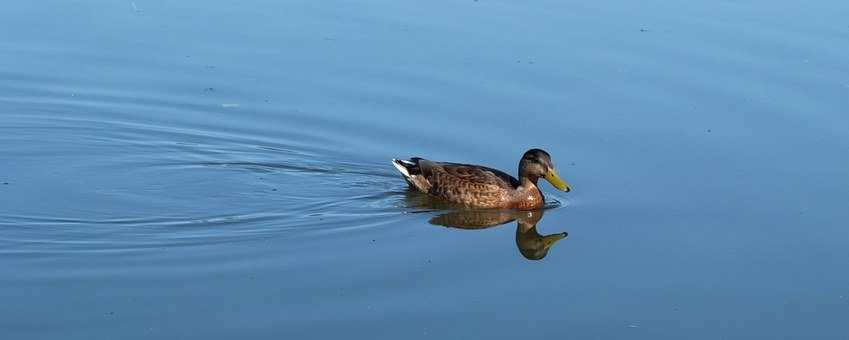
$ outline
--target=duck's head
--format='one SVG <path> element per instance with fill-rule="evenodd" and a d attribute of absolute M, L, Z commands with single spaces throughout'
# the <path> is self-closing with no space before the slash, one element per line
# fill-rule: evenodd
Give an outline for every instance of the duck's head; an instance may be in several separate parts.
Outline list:
<path fill-rule="evenodd" d="M 536 184 L 538 178 L 545 178 L 553 187 L 568 193 L 571 189 L 558 175 L 549 155 L 546 151 L 539 149 L 531 149 L 524 154 L 519 164 L 519 173 L 520 179 L 525 178 Z"/>

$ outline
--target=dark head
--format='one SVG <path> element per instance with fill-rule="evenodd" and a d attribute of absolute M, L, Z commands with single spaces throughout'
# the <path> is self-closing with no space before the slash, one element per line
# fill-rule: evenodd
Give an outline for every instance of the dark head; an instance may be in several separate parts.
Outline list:
<path fill-rule="evenodd" d="M 557 189 L 567 192 L 571 190 L 570 188 L 558 175 L 553 164 L 552 164 L 550 155 L 545 151 L 540 149 L 531 149 L 524 154 L 519 164 L 519 175 L 520 179 L 525 178 L 536 184 L 538 178 L 544 178 L 552 184 Z"/>

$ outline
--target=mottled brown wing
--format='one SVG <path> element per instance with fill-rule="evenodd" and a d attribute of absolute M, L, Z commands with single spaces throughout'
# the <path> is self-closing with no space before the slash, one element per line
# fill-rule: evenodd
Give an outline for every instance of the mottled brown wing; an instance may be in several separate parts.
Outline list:
<path fill-rule="evenodd" d="M 440 163 L 421 160 L 419 164 L 425 177 L 432 186 L 428 193 L 456 203 L 485 207 L 496 207 L 503 206 L 508 197 L 508 193 L 514 188 L 514 179 L 500 171 L 480 166 L 451 163 Z"/>

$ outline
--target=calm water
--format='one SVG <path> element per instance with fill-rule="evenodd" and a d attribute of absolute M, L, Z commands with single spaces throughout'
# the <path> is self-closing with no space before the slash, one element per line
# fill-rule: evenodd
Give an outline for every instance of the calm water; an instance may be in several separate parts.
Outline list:
<path fill-rule="evenodd" d="M 285 339 L 289 338 L 448 339 L 485 338 L 566 339 L 848 339 L 849 329 L 849 1 L 735 1 L 613 1 L 597 4 L 580 1 L 269 1 L 238 2 L 141 0 L 137 1 L 12 1 L 0 11 L 0 330 L 4 339 Z M 433 208 L 408 189 L 387 160 L 411 156 L 483 164 L 513 173 L 521 153 L 532 146 L 547 149 L 574 192 L 557 194 L 547 183 L 548 210 L 530 215 L 503 213 L 466 215 Z M 567 235 L 537 261 L 522 256 L 546 235 Z"/>

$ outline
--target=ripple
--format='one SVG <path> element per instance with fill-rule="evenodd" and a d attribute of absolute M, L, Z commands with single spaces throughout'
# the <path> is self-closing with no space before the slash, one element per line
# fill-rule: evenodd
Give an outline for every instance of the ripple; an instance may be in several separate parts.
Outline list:
<path fill-rule="evenodd" d="M 43 112 L 39 114 L 4 116 L 6 123 L 0 129 L 16 133 L 0 135 L 0 141 L 10 146 L 2 151 L 28 165 L 27 171 L 51 171 L 53 179 L 28 183 L 25 178 L 11 178 L 15 185 L 8 190 L 21 190 L 20 203 L 0 209 L 0 226 L 6 230 L 0 241 L 6 245 L 4 252 L 23 252 L 61 249 L 79 251 L 130 250 L 241 241 L 269 237 L 290 237 L 319 230 L 350 230 L 369 225 L 378 225 L 400 215 L 397 204 L 401 199 L 403 181 L 398 180 L 388 165 L 316 147 L 306 147 L 289 141 L 297 138 L 281 133 L 274 136 L 253 135 L 112 119 L 90 119 L 83 117 L 62 117 Z M 49 213 L 37 209 L 45 199 L 60 201 L 63 196 L 77 202 L 85 202 L 85 210 L 67 206 Z M 32 195 L 32 190 L 38 186 L 56 189 L 44 191 L 42 196 Z"/>

